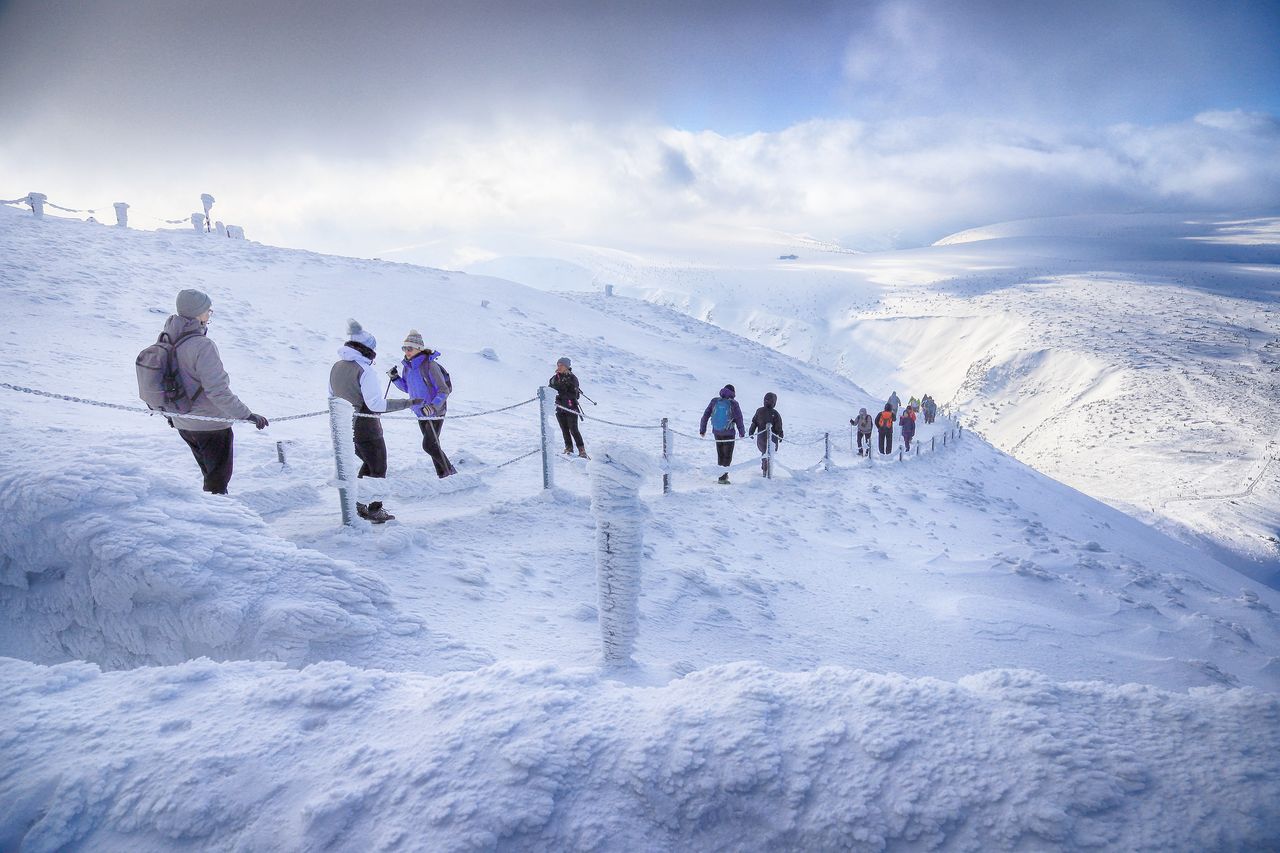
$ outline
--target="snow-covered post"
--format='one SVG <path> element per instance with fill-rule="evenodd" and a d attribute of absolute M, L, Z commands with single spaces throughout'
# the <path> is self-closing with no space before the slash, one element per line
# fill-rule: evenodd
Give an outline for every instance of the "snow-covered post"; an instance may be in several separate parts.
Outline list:
<path fill-rule="evenodd" d="M 215 201 L 214 197 L 207 193 L 203 193 L 200 197 L 204 212 L 206 233 L 210 231 L 209 223 L 212 221 L 210 215 L 211 209 Z"/>
<path fill-rule="evenodd" d="M 598 593 L 598 618 L 601 631 L 603 663 L 610 668 L 633 665 L 632 656 L 638 631 L 638 609 L 643 551 L 643 526 L 649 513 L 637 492 L 652 467 L 651 459 L 640 451 L 624 447 L 607 445 L 598 450 L 589 465 L 592 495 L 592 513 L 596 522 L 596 558 Z"/>
<path fill-rule="evenodd" d="M 199 212 L 191 214 L 190 220 L 196 232 L 204 232 L 205 228 L 205 216 Z"/>
<path fill-rule="evenodd" d="M 832 466 L 831 455 L 831 441 L 829 432 L 824 432 L 824 450 L 823 467 L 824 471 L 830 471 Z"/>
<path fill-rule="evenodd" d="M 551 455 L 552 447 L 550 421 L 554 414 L 555 398 L 548 393 L 551 389 L 547 386 L 541 386 L 538 390 L 540 421 L 540 429 L 543 475 L 543 490 L 554 488 L 554 480 Z"/>
<path fill-rule="evenodd" d="M 900 444 L 899 451 L 898 461 L 901 462 L 903 461 L 903 448 Z"/>
<path fill-rule="evenodd" d="M 219 220 L 215 222 L 215 228 L 216 232 L 219 236 L 224 238 L 227 237 L 226 227 L 223 222 Z"/>
<path fill-rule="evenodd" d="M 673 435 L 669 429 L 668 418 L 664 417 L 661 421 L 662 432 L 663 486 L 663 495 L 671 495 L 672 488 L 670 468 L 670 461 L 673 454 Z"/>
<path fill-rule="evenodd" d="M 281 465 L 287 465 L 283 441 L 277 441 L 276 445 L 278 461 Z"/>
<path fill-rule="evenodd" d="M 128 214 L 129 204 L 122 202 L 116 202 L 113 205 L 115 211 L 118 227 L 124 228 L 128 228 Z"/>
<path fill-rule="evenodd" d="M 42 219 L 44 215 L 44 206 L 47 201 L 47 195 L 42 193 L 34 192 L 29 192 L 26 199 L 36 219 Z"/>
<path fill-rule="evenodd" d="M 931 438 L 931 452 L 936 452 L 936 435 Z"/>
<path fill-rule="evenodd" d="M 765 439 L 766 445 L 765 449 L 766 469 L 765 477 L 768 479 L 773 479 L 773 459 L 774 461 L 772 434 L 772 423 L 766 425 L 765 432 Z"/>
<path fill-rule="evenodd" d="M 960 421 L 957 418 L 956 424 L 957 438 L 962 436 L 963 431 L 963 427 Z"/>
<path fill-rule="evenodd" d="M 851 454 L 856 454 L 855 439 L 855 427 L 851 421 L 850 428 L 850 450 Z"/>
<path fill-rule="evenodd" d="M 357 495 L 357 469 L 354 448 L 354 407 L 347 401 L 338 397 L 330 397 L 329 402 L 330 424 L 335 457 L 336 481 L 339 494 L 343 526 L 354 526 L 357 515 L 356 509 Z"/>
<path fill-rule="evenodd" d="M 604 287 L 604 293 L 606 297 L 614 297 L 614 284 L 606 284 Z"/>

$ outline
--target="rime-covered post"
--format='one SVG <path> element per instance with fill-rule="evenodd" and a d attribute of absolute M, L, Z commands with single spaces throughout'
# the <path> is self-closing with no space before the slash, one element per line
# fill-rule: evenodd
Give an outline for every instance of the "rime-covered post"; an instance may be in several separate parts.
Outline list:
<path fill-rule="evenodd" d="M 357 495 L 357 468 L 354 447 L 354 407 L 346 400 L 336 397 L 329 397 L 329 408 L 331 433 L 334 449 L 336 480 L 339 494 L 342 518 L 342 523 L 346 526 L 354 526 L 357 515 L 356 509 Z"/>
<path fill-rule="evenodd" d="M 963 427 L 960 421 L 957 418 L 956 422 L 957 438 L 961 436 L 963 431 Z"/>
<path fill-rule="evenodd" d="M 664 495 L 671 494 L 672 488 L 670 468 L 670 461 L 673 454 L 673 435 L 669 429 L 667 417 L 661 419 L 662 435 L 662 447 L 663 471 L 662 478 Z"/>
<path fill-rule="evenodd" d="M 824 471 L 830 471 L 832 466 L 831 455 L 831 441 L 829 432 L 824 432 L 824 450 L 823 467 Z"/>
<path fill-rule="evenodd" d="M 603 664 L 608 667 L 625 667 L 633 664 L 632 656 L 638 631 L 638 604 L 643 554 L 643 527 L 649 512 L 637 492 L 652 466 L 650 458 L 640 451 L 607 444 L 602 450 L 598 450 L 589 465 L 592 495 L 591 509 L 596 522 L 596 559 L 598 590 L 598 618 L 601 631 Z"/>
<path fill-rule="evenodd" d="M 227 237 L 226 227 L 222 221 L 220 220 L 215 222 L 215 228 L 216 232 L 219 236 L 224 238 Z"/>
<path fill-rule="evenodd" d="M 550 421 L 554 416 L 555 406 L 554 397 L 548 393 L 551 389 L 547 386 L 540 386 L 537 395 L 539 400 L 541 449 L 542 453 L 543 483 L 544 490 L 554 488 L 554 480 L 551 455 L 552 447 Z"/>
<path fill-rule="evenodd" d="M 773 479 L 773 462 L 774 458 L 772 436 L 772 424 L 768 423 L 765 429 L 765 439 L 766 445 L 765 449 L 766 469 L 765 475 L 767 479 Z"/>
<path fill-rule="evenodd" d="M 851 421 L 850 428 L 850 450 L 851 454 L 856 453 L 855 440 L 855 427 Z"/>
<path fill-rule="evenodd" d="M 931 452 L 936 451 L 936 435 L 931 437 Z"/>
<path fill-rule="evenodd" d="M 614 297 L 614 284 L 605 284 L 604 287 L 604 293 L 606 297 Z"/>
<path fill-rule="evenodd" d="M 47 201 L 47 195 L 42 193 L 34 192 L 29 192 L 26 199 L 36 219 L 42 219 L 44 215 L 44 206 Z"/>
<path fill-rule="evenodd" d="M 128 210 L 130 206 L 128 203 L 120 202 L 113 203 L 118 227 L 124 228 L 128 228 Z"/>
<path fill-rule="evenodd" d="M 210 230 L 210 224 L 211 220 L 210 213 L 215 200 L 213 196 L 207 193 L 203 193 L 200 197 L 204 211 L 205 229 L 207 234 Z"/>
<path fill-rule="evenodd" d="M 276 445 L 278 461 L 281 465 L 287 464 L 283 441 L 277 441 Z"/>

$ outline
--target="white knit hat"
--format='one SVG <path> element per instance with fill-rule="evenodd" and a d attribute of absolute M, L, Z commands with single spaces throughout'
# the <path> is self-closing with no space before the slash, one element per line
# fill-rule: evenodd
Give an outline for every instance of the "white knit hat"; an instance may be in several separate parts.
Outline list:
<path fill-rule="evenodd" d="M 347 324 L 347 339 L 365 346 L 372 350 L 376 351 L 377 345 L 375 337 L 364 330 L 359 322 L 353 319 L 348 319 Z"/>

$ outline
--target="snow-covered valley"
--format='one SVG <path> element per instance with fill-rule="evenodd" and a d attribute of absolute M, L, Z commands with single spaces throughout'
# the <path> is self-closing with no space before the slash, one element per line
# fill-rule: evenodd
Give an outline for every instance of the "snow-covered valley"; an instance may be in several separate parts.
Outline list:
<path fill-rule="evenodd" d="M 594 271 L 636 298 L 548 292 L 492 277 L 293 251 L 181 232 L 137 232 L 0 210 L 0 383 L 137 407 L 132 359 L 156 335 L 181 287 L 204 289 L 216 305 L 211 327 L 240 398 L 268 417 L 320 411 L 347 316 L 377 334 L 382 369 L 411 326 L 443 353 L 456 387 L 442 439 L 460 474 L 437 481 L 412 420 L 387 417 L 393 525 L 342 529 L 325 416 L 240 428 L 230 497 L 204 495 L 190 452 L 160 418 L 0 389 L 0 669 L 0 849 L 1044 849 L 1264 849 L 1280 838 L 1280 594 L 1218 559 L 1269 566 L 1280 470 L 1261 468 L 1280 399 L 1273 246 L 1239 236 L 1127 268 L 1090 237 L 976 234 L 918 252 L 800 260 L 740 274 L 647 266 Z M 585 421 L 586 446 L 598 457 L 608 444 L 651 453 L 636 668 L 601 671 L 589 463 L 556 459 L 556 488 L 544 491 L 537 455 L 502 466 L 539 446 L 536 406 L 460 418 L 528 400 L 567 354 L 601 418 L 647 429 Z M 787 427 L 776 479 L 761 478 L 753 445 L 740 445 L 731 487 L 716 485 L 713 451 L 692 437 L 706 401 L 732 381 L 747 416 L 774 390 Z M 850 453 L 848 419 L 894 390 L 949 401 L 980 435 L 941 419 L 918 434 L 921 454 L 870 460 Z M 676 430 L 672 494 L 661 493 L 656 424 L 666 416 Z M 1147 526 L 1163 517 L 1204 534 L 1220 552 Z M 1248 496 L 1211 502 L 1178 501 L 1228 491 L 1262 470 Z M 821 467 L 826 433 L 834 442 L 832 470 Z"/>

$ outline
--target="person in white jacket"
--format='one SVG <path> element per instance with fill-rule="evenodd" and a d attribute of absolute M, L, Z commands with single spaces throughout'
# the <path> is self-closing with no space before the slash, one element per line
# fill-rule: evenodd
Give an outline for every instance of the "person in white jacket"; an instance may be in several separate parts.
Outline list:
<path fill-rule="evenodd" d="M 387 473 L 387 451 L 380 419 L 376 415 L 405 409 L 413 405 L 421 405 L 421 400 L 387 400 L 380 386 L 380 378 L 372 368 L 376 355 L 376 339 L 355 320 L 348 320 L 348 340 L 338 352 L 339 359 L 330 370 L 329 394 L 350 402 L 355 409 L 354 432 L 355 453 L 363 462 L 357 477 L 383 480 Z M 367 483 L 363 490 L 369 498 L 368 503 L 357 502 L 357 510 L 360 516 L 374 523 L 383 523 L 395 518 L 385 510 L 378 487 Z"/>

